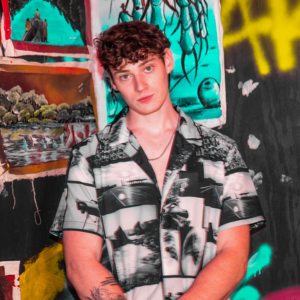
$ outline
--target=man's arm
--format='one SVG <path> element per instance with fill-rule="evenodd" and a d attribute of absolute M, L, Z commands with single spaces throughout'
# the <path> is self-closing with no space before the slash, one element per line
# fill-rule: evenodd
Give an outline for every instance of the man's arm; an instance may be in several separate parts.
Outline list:
<path fill-rule="evenodd" d="M 217 242 L 217 254 L 200 272 L 190 288 L 188 289 L 184 295 L 179 298 L 181 300 L 224 300 L 228 298 L 246 273 L 249 253 L 250 236 L 248 224 L 227 229 L 219 232 Z"/>
<path fill-rule="evenodd" d="M 125 300 L 124 292 L 123 291 L 112 275 L 104 266 L 100 264 L 100 261 L 102 253 L 103 239 L 99 236 L 94 234 L 77 231 L 64 231 L 63 236 L 64 253 L 68 278 L 76 290 L 81 300 L 104 300 L 108 299 L 113 300 Z"/>

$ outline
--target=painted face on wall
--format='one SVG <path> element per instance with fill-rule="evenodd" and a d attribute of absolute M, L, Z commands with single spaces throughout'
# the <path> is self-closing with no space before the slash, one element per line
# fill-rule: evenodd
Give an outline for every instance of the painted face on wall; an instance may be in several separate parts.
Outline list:
<path fill-rule="evenodd" d="M 119 69 L 111 69 L 112 77 L 112 86 L 121 93 L 125 101 L 131 110 L 139 114 L 145 115 L 153 113 L 159 110 L 162 106 L 167 104 L 170 100 L 169 89 L 169 83 L 168 76 L 172 71 L 174 67 L 174 62 L 171 50 L 166 48 L 164 57 L 164 61 L 156 55 L 149 55 L 147 59 L 136 63 L 127 63 Z"/>

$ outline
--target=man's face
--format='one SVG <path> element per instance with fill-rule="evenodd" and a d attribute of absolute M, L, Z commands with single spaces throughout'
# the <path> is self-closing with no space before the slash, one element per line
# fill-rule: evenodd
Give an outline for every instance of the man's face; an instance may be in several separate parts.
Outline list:
<path fill-rule="evenodd" d="M 149 55 L 147 59 L 134 64 L 130 63 L 126 64 L 118 69 L 110 69 L 112 76 L 111 80 L 113 88 L 119 91 L 122 95 L 129 108 L 135 112 L 143 115 L 147 115 L 157 111 L 170 100 L 169 89 L 169 81 L 168 77 L 174 66 L 174 62 L 171 50 L 166 48 L 164 57 L 164 61 L 156 55 Z"/>

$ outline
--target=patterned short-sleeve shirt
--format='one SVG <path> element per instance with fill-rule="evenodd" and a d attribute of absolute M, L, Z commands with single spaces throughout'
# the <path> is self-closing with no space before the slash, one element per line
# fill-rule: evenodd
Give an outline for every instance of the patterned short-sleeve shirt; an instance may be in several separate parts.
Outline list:
<path fill-rule="evenodd" d="M 61 236 L 63 230 L 77 230 L 97 234 L 105 240 L 111 272 L 126 294 L 127 299 L 176 299 L 190 287 L 199 272 L 216 254 L 216 242 L 220 231 L 232 227 L 247 224 L 253 227 L 264 221 L 263 215 L 251 177 L 234 141 L 215 131 L 194 123 L 179 107 L 174 107 L 180 115 L 180 119 L 166 173 L 162 192 L 160 192 L 153 169 L 133 133 L 127 129 L 125 119 L 127 109 L 123 110 L 112 123 L 108 125 L 100 132 L 90 137 L 73 148 L 67 175 L 67 185 L 51 229 L 52 234 Z"/>

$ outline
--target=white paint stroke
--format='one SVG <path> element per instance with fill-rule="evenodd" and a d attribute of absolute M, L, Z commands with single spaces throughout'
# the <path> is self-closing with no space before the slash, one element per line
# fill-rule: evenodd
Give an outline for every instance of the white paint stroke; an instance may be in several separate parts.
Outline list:
<path fill-rule="evenodd" d="M 247 96 L 248 97 L 251 92 L 260 84 L 257 82 L 254 83 L 252 79 L 249 80 L 243 83 L 241 82 L 238 83 L 238 88 L 241 89 L 242 89 L 242 94 L 243 96 Z"/>
<path fill-rule="evenodd" d="M 255 137 L 254 135 L 250 134 L 248 138 L 248 145 L 250 149 L 255 150 L 259 147 L 260 143 L 260 140 Z"/>
<path fill-rule="evenodd" d="M 291 183 L 292 182 L 292 178 L 289 176 L 282 174 L 281 176 L 281 180 L 279 180 L 283 183 Z"/>
<path fill-rule="evenodd" d="M 232 74 L 236 72 L 236 70 L 234 66 L 231 66 L 227 69 L 226 70 L 227 73 Z"/>

